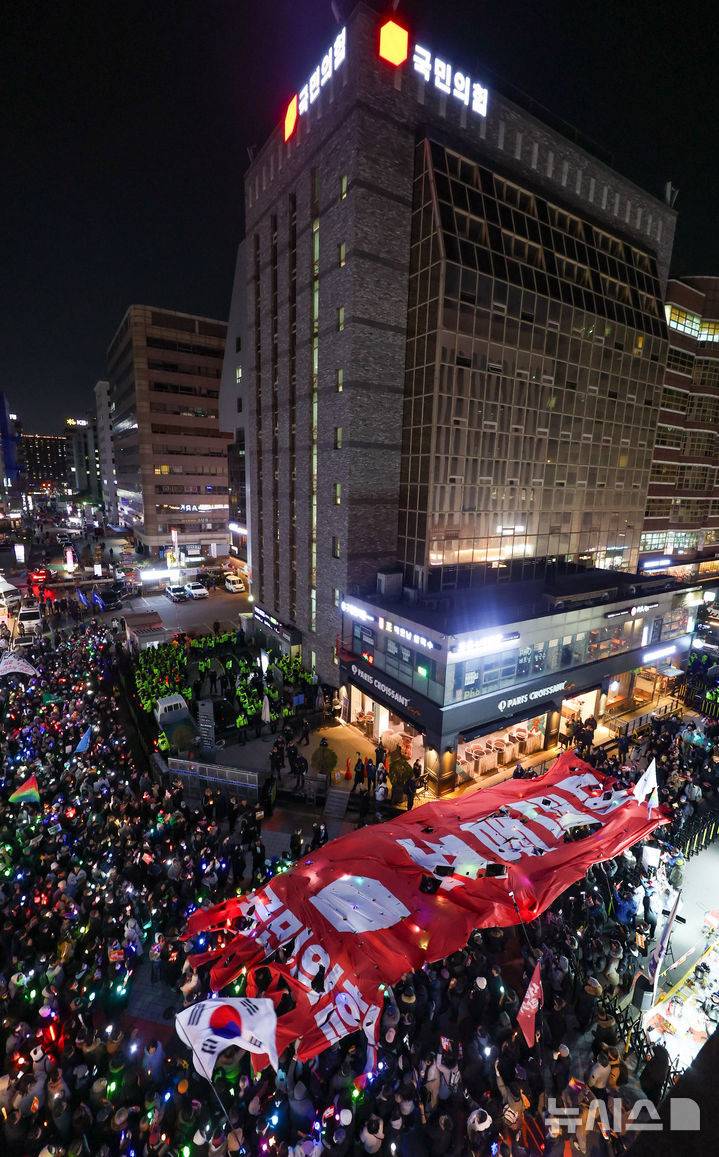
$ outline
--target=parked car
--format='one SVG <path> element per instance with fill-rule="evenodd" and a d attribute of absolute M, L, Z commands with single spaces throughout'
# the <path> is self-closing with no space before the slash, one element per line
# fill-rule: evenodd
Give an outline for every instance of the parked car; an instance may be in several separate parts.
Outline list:
<path fill-rule="evenodd" d="M 20 651 L 31 647 L 38 641 L 36 636 L 32 633 L 21 636 L 17 636 L 13 639 L 12 646 L 12 651 Z"/>
<path fill-rule="evenodd" d="M 186 601 L 188 596 L 187 596 L 185 588 L 181 585 L 168 585 L 165 588 L 164 594 L 173 602 L 178 603 Z"/>
<path fill-rule="evenodd" d="M 40 608 L 37 603 L 31 603 L 21 607 L 17 615 L 17 634 L 28 635 L 32 636 L 38 624 L 42 629 L 42 616 Z"/>
<path fill-rule="evenodd" d="M 246 589 L 244 581 L 240 576 L 233 573 L 227 573 L 224 577 L 224 586 L 226 590 L 232 593 L 244 593 Z"/>
<path fill-rule="evenodd" d="M 204 585 L 198 581 L 193 581 L 185 584 L 184 589 L 186 596 L 191 599 L 209 598 L 208 591 Z"/>

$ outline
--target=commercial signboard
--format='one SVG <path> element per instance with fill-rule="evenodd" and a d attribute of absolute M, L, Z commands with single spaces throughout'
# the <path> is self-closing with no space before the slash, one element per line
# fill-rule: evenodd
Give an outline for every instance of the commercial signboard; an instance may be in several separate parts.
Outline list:
<path fill-rule="evenodd" d="M 441 728 L 441 707 L 379 669 L 376 669 L 355 657 L 351 662 L 341 663 L 341 673 L 342 677 L 415 726 L 438 732 Z"/>

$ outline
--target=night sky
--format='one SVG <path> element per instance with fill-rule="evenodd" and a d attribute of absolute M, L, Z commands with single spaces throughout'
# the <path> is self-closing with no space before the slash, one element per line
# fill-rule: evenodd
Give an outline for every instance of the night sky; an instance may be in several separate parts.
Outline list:
<path fill-rule="evenodd" d="M 0 69 L 2 134 L 0 300 L 0 384 L 29 431 L 56 431 L 67 415 L 93 408 L 92 386 L 104 374 L 105 350 L 128 304 L 138 302 L 227 318 L 237 242 L 242 228 L 240 200 L 248 146 L 262 143 L 283 113 L 286 100 L 314 66 L 335 27 L 329 0 L 90 0 L 11 0 L 0 26 Z M 612 153 L 616 168 L 658 196 L 669 178 L 679 190 L 674 272 L 719 273 L 719 84 L 719 40 L 712 3 L 627 0 L 403 0 L 398 11 L 430 46 L 470 72 L 519 88 Z M 355 0 L 336 0 L 340 12 L 349 13 Z"/>

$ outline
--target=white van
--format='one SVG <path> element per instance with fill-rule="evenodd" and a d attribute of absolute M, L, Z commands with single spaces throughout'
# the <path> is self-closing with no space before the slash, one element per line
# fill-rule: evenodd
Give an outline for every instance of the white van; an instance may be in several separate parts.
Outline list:
<path fill-rule="evenodd" d="M 8 583 L 5 579 L 0 577 L 0 611 L 4 611 L 7 614 L 15 614 L 21 605 L 22 599 L 20 592 L 12 584 Z"/>
<path fill-rule="evenodd" d="M 232 593 L 244 593 L 246 588 L 243 579 L 238 575 L 227 573 L 224 577 L 224 586 L 226 590 Z"/>

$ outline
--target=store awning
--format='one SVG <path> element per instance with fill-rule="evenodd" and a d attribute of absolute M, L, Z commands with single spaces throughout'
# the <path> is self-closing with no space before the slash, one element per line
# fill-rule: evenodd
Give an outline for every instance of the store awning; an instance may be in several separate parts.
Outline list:
<path fill-rule="evenodd" d="M 665 664 L 658 667 L 659 674 L 666 677 L 675 677 L 684 674 L 682 670 L 670 664 Z"/>
<path fill-rule="evenodd" d="M 513 727 L 550 711 L 559 711 L 562 700 L 557 701 L 549 699 L 542 702 L 525 705 L 512 714 L 505 717 L 500 716 L 489 721 L 464 730 L 460 734 L 460 741 L 470 742 L 484 735 L 501 731 L 511 731 Z"/>

